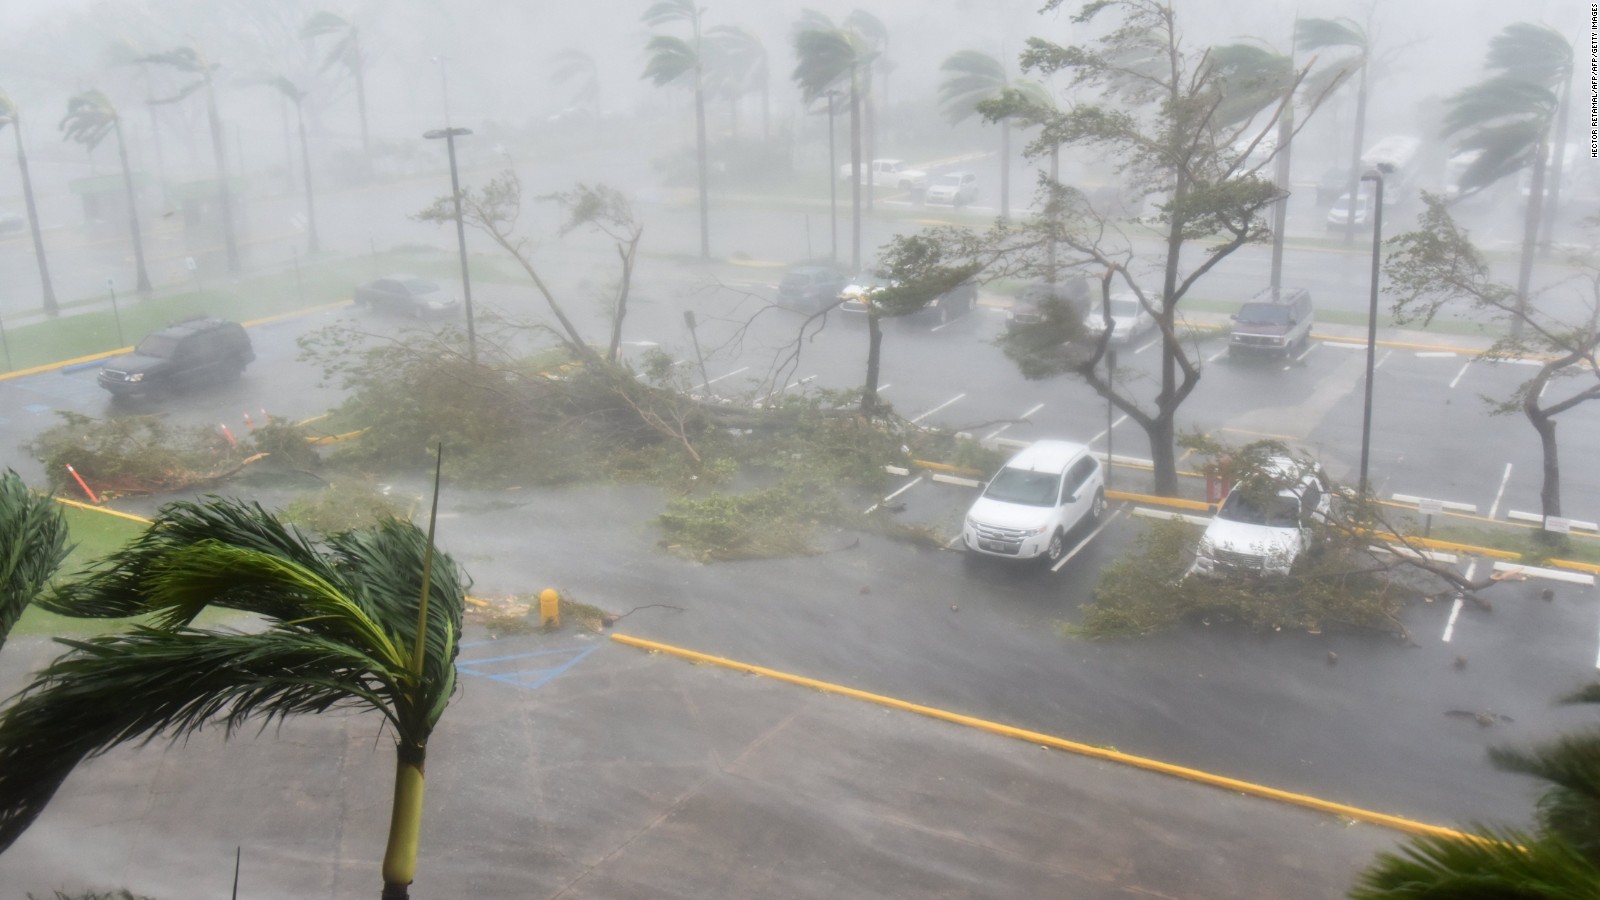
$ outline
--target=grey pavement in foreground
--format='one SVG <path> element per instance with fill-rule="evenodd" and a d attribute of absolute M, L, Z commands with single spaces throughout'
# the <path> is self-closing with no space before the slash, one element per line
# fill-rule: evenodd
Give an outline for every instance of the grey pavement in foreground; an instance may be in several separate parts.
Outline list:
<path fill-rule="evenodd" d="M 419 898 L 928 898 L 1305 898 L 1340 897 L 1377 850 L 1394 848 L 1402 836 L 1387 830 L 1085 758 L 849 699 L 627 647 L 568 628 L 492 641 L 470 628 L 460 688 L 431 746 L 421 857 L 413 895 Z M 0 859 L 0 898 L 122 887 L 163 900 L 228 896 L 236 844 L 243 847 L 241 898 L 324 898 L 377 896 L 394 752 L 376 714 L 306 717 L 222 744 L 220 729 L 179 744 L 120 749 L 80 767 L 34 827 Z M 8 692 L 57 649 L 40 638 L 18 638 L 0 654 L 0 689 Z"/>

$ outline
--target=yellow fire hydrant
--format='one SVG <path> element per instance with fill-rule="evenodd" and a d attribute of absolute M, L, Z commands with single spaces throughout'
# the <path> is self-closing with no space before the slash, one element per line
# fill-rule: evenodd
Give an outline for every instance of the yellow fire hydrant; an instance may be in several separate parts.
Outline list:
<path fill-rule="evenodd" d="M 546 588 L 539 594 L 540 621 L 541 627 L 560 627 L 559 604 L 559 594 L 554 588 Z"/>

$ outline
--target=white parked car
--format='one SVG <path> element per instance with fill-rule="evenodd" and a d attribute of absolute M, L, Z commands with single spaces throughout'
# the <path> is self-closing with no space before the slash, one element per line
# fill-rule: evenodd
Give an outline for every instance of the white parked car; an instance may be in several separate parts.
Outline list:
<path fill-rule="evenodd" d="M 961 206 L 974 201 L 978 192 L 976 175 L 969 171 L 956 171 L 937 176 L 928 187 L 925 198 L 926 203 Z"/>
<path fill-rule="evenodd" d="M 1099 520 L 1106 507 L 1103 472 L 1100 464 L 1085 445 L 1059 440 L 1041 440 L 1016 453 L 995 475 L 966 515 L 962 538 L 967 549 L 986 555 L 1019 559 L 1044 559 L 1050 562 L 1059 561 L 1067 550 L 1067 534 L 1082 522 Z"/>
<path fill-rule="evenodd" d="M 861 185 L 874 185 L 882 187 L 893 187 L 909 191 L 922 191 L 928 187 L 929 180 L 926 172 L 908 167 L 901 159 L 874 159 L 869 163 L 864 162 L 860 180 Z M 848 182 L 852 178 L 853 168 L 849 162 L 840 167 L 839 178 Z"/>
<path fill-rule="evenodd" d="M 1233 487 L 1201 537 L 1195 561 L 1188 573 L 1211 577 L 1240 574 L 1287 576 L 1296 562 L 1313 545 L 1315 525 L 1327 521 L 1333 503 L 1328 482 L 1319 465 L 1283 457 L 1272 457 L 1257 477 L 1244 479 Z"/>
<path fill-rule="evenodd" d="M 1128 343 L 1156 326 L 1155 319 L 1132 292 L 1119 292 L 1110 296 L 1109 301 L 1112 329 L 1111 342 L 1115 344 Z M 1090 308 L 1084 319 L 1085 332 L 1092 339 L 1098 339 L 1105 330 L 1105 316 L 1101 304 L 1091 299 Z"/>

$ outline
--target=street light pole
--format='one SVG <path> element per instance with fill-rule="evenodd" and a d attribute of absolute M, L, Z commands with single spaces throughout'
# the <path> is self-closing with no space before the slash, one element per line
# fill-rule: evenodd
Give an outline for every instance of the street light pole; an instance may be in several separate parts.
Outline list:
<path fill-rule="evenodd" d="M 838 259 L 837 246 L 837 169 L 835 161 L 834 102 L 838 95 L 838 91 L 830 90 L 826 92 L 828 101 L 828 124 L 829 158 L 828 175 L 830 186 L 830 260 L 836 264 Z"/>
<path fill-rule="evenodd" d="M 446 59 L 442 56 L 432 56 L 431 60 L 439 65 L 441 80 L 441 89 L 443 109 L 447 128 L 451 126 L 451 119 L 448 98 L 448 85 L 446 71 Z"/>
<path fill-rule="evenodd" d="M 470 285 L 469 269 L 464 232 L 464 222 L 461 210 L 461 192 L 459 187 L 454 140 L 458 136 L 472 135 L 472 130 L 464 128 L 448 128 L 440 130 L 431 130 L 422 135 L 426 139 L 446 139 L 453 196 L 463 288 L 463 298 L 466 316 L 470 360 L 475 366 L 477 362 L 474 319 Z"/>
<path fill-rule="evenodd" d="M 1363 174 L 1360 180 L 1375 182 L 1369 316 L 1367 340 L 1362 436 L 1359 470 L 1359 490 L 1363 503 L 1366 499 L 1369 487 L 1369 464 L 1375 364 L 1376 322 L 1378 307 L 1380 252 L 1381 248 L 1384 181 L 1384 172 L 1380 169 L 1373 169 Z M 1354 220 L 1354 198 L 1352 198 L 1351 220 Z"/>

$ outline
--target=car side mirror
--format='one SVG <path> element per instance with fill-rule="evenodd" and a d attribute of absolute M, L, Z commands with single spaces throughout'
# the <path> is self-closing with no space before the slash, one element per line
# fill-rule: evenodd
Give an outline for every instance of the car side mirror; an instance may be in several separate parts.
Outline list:
<path fill-rule="evenodd" d="M 1229 319 L 1233 321 L 1237 321 L 1238 319 L 1238 315 L 1236 314 L 1230 314 Z"/>

